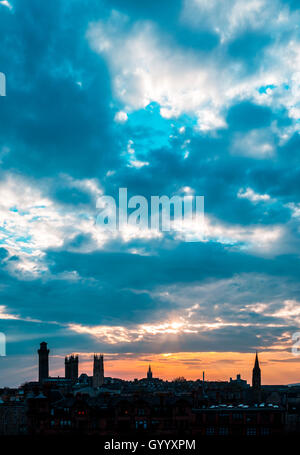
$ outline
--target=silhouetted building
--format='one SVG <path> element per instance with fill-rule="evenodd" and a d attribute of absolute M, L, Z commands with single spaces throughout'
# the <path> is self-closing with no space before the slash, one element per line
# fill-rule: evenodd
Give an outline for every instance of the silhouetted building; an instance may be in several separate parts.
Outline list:
<path fill-rule="evenodd" d="M 261 386 L 261 371 L 259 366 L 258 355 L 256 351 L 256 353 L 255 364 L 253 369 L 252 382 L 252 386 L 254 390 L 260 390 Z"/>
<path fill-rule="evenodd" d="M 79 364 L 78 356 L 74 356 L 72 355 L 68 357 L 67 355 L 65 358 L 65 377 L 66 379 L 77 380 L 78 378 L 78 362 Z"/>
<path fill-rule="evenodd" d="M 58 400 L 40 395 L 28 400 L 28 434 L 61 435 L 65 434 L 106 435 L 116 433 L 121 436 L 148 434 L 160 436 L 173 435 L 183 432 L 187 435 L 194 436 L 249 437 L 273 436 L 285 434 L 286 410 L 283 406 L 258 406 L 241 405 L 195 407 L 192 398 L 188 396 L 179 398 L 173 394 L 162 394 L 146 393 L 139 396 L 125 394 L 119 397 L 107 394 L 92 398 L 86 394 L 79 394 L 75 396 L 67 396 Z"/>
<path fill-rule="evenodd" d="M 238 374 L 236 378 L 229 381 L 205 381 L 204 373 L 202 380 L 186 380 L 182 377 L 170 382 L 155 378 L 149 365 L 146 378 L 132 381 L 106 377 L 104 388 L 104 355 L 94 355 L 93 377 L 83 373 L 78 379 L 78 356 L 73 355 L 65 357 L 66 377 L 49 377 L 49 350 L 46 343 L 42 342 L 38 351 L 39 357 L 39 382 L 30 382 L 17 389 L 0 388 L 0 435 L 21 435 L 25 434 L 48 435 L 79 434 L 110 436 L 114 433 L 127 436 L 129 432 L 138 435 L 143 434 L 172 437 L 176 433 L 181 432 L 192 437 L 222 437 L 275 436 L 287 434 L 300 434 L 300 385 L 288 386 L 279 385 L 261 386 L 261 373 L 257 352 L 253 369 L 252 388 Z"/>
<path fill-rule="evenodd" d="M 26 410 L 23 402 L 10 402 L 2 405 L 0 402 L 0 436 L 5 435 L 21 435 L 26 434 L 27 430 L 27 421 Z"/>
<path fill-rule="evenodd" d="M 103 355 L 94 355 L 93 374 L 93 387 L 96 388 L 102 386 L 104 383 L 104 370 Z"/>
<path fill-rule="evenodd" d="M 237 374 L 236 379 L 234 379 L 230 378 L 230 384 L 240 386 L 245 388 L 249 387 L 249 384 L 248 386 L 247 381 L 242 379 L 240 374 Z"/>
<path fill-rule="evenodd" d="M 152 369 L 151 371 L 151 367 L 150 364 L 148 370 L 147 374 L 147 378 L 148 380 L 152 380 L 153 378 Z"/>
<path fill-rule="evenodd" d="M 40 349 L 38 350 L 39 360 L 39 382 L 42 382 L 49 377 L 49 350 L 47 347 L 47 343 L 45 342 L 41 342 L 40 345 Z"/>

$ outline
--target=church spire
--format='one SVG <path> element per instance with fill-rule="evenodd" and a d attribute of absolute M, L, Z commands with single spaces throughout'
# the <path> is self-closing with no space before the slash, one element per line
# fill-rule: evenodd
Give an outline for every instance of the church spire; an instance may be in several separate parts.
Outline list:
<path fill-rule="evenodd" d="M 258 352 L 256 351 L 255 365 L 254 368 L 258 369 L 259 367 Z"/>
<path fill-rule="evenodd" d="M 256 352 L 255 363 L 254 365 L 252 379 L 252 385 L 253 389 L 260 389 L 261 385 L 261 372 L 259 364 L 258 355 L 257 350 Z"/>
<path fill-rule="evenodd" d="M 153 378 L 152 372 L 150 364 L 149 365 L 149 366 L 147 374 L 147 379 L 149 379 L 149 380 Z"/>

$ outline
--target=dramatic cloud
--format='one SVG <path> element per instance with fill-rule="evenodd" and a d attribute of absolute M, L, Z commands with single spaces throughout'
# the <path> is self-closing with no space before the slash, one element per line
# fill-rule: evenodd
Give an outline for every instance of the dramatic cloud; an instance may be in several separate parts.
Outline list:
<path fill-rule="evenodd" d="M 60 363 L 65 353 L 80 352 L 87 367 L 91 352 L 106 352 L 112 374 L 128 376 L 128 361 L 140 376 L 149 357 L 153 358 L 160 375 L 167 364 L 174 375 L 180 363 L 188 374 L 197 378 L 200 358 L 210 370 L 219 362 L 221 374 L 227 374 L 232 358 L 243 372 L 246 365 L 241 355 L 258 349 L 264 351 L 267 374 L 283 362 L 293 365 L 290 353 L 293 333 L 299 330 L 300 180 L 299 154 L 300 140 L 300 58 L 299 9 L 293 1 L 239 0 L 185 0 L 142 2 L 131 0 L 54 2 L 42 4 L 37 0 L 0 1 L 0 72 L 6 75 L 7 95 L 0 99 L 0 329 L 7 337 L 7 358 L 0 359 L 1 385 L 19 376 L 18 383 L 36 376 L 33 349 L 45 338 L 57 356 L 52 359 L 53 371 L 60 373 Z M 112 196 L 118 205 L 119 188 L 127 188 L 129 198 L 138 194 L 150 201 L 152 196 L 204 196 L 205 221 L 201 228 L 193 220 L 182 224 L 176 216 L 168 233 L 131 224 L 121 231 L 112 232 L 97 223 L 99 196 Z M 295 379 L 290 365 L 289 377 Z"/>
<path fill-rule="evenodd" d="M 87 35 L 92 47 L 107 60 L 111 72 L 115 95 L 123 105 L 126 111 L 144 108 L 151 102 L 157 102 L 160 106 L 161 116 L 168 118 L 175 118 L 185 113 L 195 116 L 200 131 L 208 131 L 227 127 L 224 114 L 231 105 L 241 100 L 250 99 L 261 105 L 271 105 L 278 109 L 283 107 L 288 110 L 290 118 L 298 119 L 299 85 L 299 76 L 297 67 L 300 45 L 297 29 L 299 17 L 298 12 L 290 12 L 288 8 L 281 6 L 279 2 L 273 2 L 271 9 L 264 2 L 254 0 L 250 2 L 230 1 L 223 3 L 221 9 L 219 2 L 195 1 L 186 3 L 183 17 L 187 17 L 187 22 L 197 26 L 210 25 L 214 31 L 221 34 L 221 45 L 210 53 L 199 53 L 197 49 L 187 51 L 175 44 L 163 34 L 155 24 L 150 21 L 138 21 L 132 24 L 128 17 L 114 10 L 107 22 L 102 21 L 90 25 Z M 247 48 L 249 41 L 257 44 L 257 48 L 251 51 L 256 54 L 262 49 L 262 54 L 255 72 L 246 69 L 243 59 L 252 57 Z M 249 135 L 249 144 L 260 142 L 262 155 L 270 154 L 273 148 L 267 139 L 260 138 L 260 132 L 252 131 Z M 261 44 L 260 35 L 262 29 L 266 33 L 266 24 L 268 33 L 277 33 L 283 40 L 271 42 L 268 34 Z M 239 34 L 249 31 L 249 27 L 254 30 L 248 36 Z M 229 47 L 223 42 L 229 39 L 234 40 Z M 288 134 L 286 130 L 281 129 L 281 135 Z M 239 148 L 238 141 L 235 147 Z"/>

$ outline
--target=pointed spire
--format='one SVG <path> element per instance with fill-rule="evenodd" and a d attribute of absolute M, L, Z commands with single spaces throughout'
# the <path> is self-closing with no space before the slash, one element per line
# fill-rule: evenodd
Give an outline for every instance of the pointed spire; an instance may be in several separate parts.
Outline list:
<path fill-rule="evenodd" d="M 261 371 L 259 366 L 258 353 L 256 350 L 255 362 L 253 370 L 252 379 L 252 385 L 253 389 L 258 390 L 261 388 Z"/>
<path fill-rule="evenodd" d="M 148 379 L 152 379 L 152 376 L 153 378 L 151 367 L 149 363 L 148 373 L 147 371 L 147 377 Z"/>
<path fill-rule="evenodd" d="M 258 352 L 256 351 L 255 363 L 254 368 L 254 369 L 258 369 L 261 367 L 259 367 Z"/>

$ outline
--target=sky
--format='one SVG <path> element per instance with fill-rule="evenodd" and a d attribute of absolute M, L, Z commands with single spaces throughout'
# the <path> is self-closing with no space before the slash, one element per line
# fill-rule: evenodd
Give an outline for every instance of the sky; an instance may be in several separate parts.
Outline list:
<path fill-rule="evenodd" d="M 64 355 L 75 353 L 80 354 L 80 372 L 91 372 L 93 352 L 105 353 L 105 375 L 130 379 L 145 377 L 149 362 L 155 375 L 170 380 L 179 375 L 191 379 L 201 378 L 204 369 L 208 380 L 223 380 L 240 373 L 250 382 L 256 349 L 260 354 L 263 384 L 300 383 L 300 358 L 292 354 L 293 334 L 300 330 L 300 185 L 300 6 L 297 0 L 153 0 L 149 3 L 135 0 L 52 0 L 0 0 L 0 71 L 6 76 L 6 96 L 0 96 L 0 331 L 6 335 L 6 357 L 0 357 L 0 386 L 14 386 L 37 378 L 37 350 L 41 341 L 49 342 L 51 375 L 64 375 Z M 202 195 L 205 199 L 205 237 L 199 242 L 188 242 L 174 231 L 166 233 L 131 228 L 113 233 L 97 226 L 97 199 L 104 195 L 116 196 L 120 188 L 128 188 L 128 196 L 179 195 Z"/>

